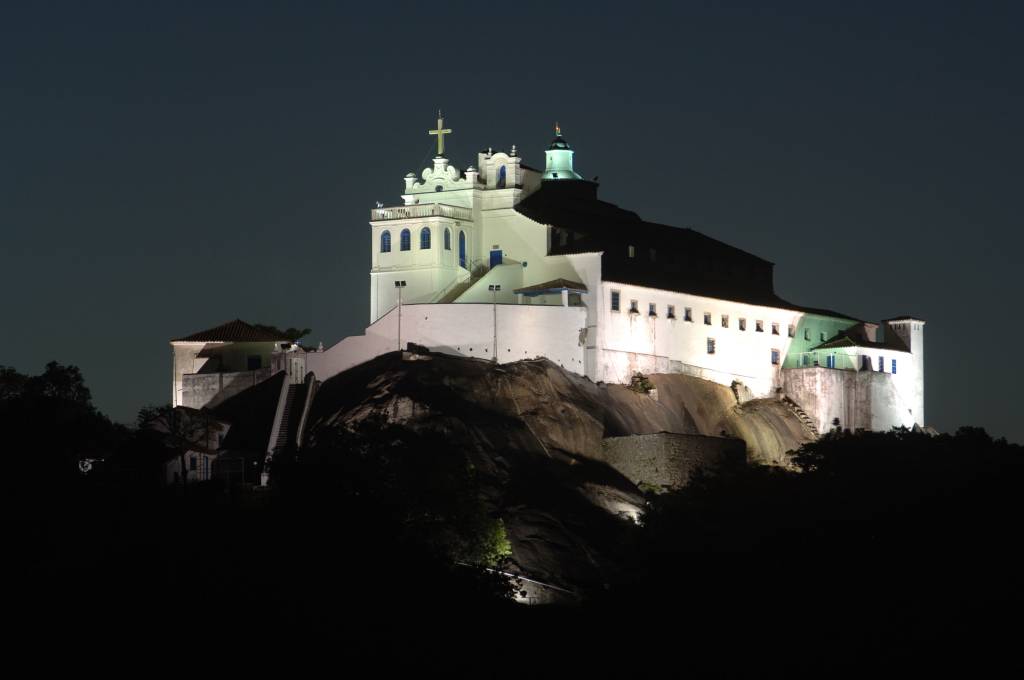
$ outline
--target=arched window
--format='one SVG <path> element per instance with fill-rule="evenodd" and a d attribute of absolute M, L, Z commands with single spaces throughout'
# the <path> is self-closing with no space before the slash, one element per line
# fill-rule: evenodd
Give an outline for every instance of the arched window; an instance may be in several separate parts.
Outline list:
<path fill-rule="evenodd" d="M 431 233 L 429 227 L 422 227 L 420 234 L 420 249 L 431 249 Z"/>
<path fill-rule="evenodd" d="M 451 249 L 451 234 L 449 229 L 445 227 L 443 238 L 444 249 L 450 251 Z"/>
<path fill-rule="evenodd" d="M 506 166 L 502 165 L 499 169 L 496 186 L 496 188 L 506 188 Z"/>
<path fill-rule="evenodd" d="M 465 268 L 467 267 L 466 252 L 466 239 L 464 231 L 460 231 L 459 238 L 459 263 L 460 267 Z"/>
<path fill-rule="evenodd" d="M 391 236 L 389 231 L 386 230 L 381 233 L 380 240 L 380 252 L 385 253 L 391 252 Z"/>
<path fill-rule="evenodd" d="M 409 229 L 403 229 L 400 234 L 400 251 L 407 251 L 411 249 L 411 234 Z"/>

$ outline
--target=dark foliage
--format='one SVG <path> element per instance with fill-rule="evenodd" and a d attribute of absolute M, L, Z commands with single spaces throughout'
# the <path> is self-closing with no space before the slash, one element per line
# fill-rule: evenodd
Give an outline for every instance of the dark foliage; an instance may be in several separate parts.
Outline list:
<path fill-rule="evenodd" d="M 294 456 L 275 461 L 275 492 L 243 492 L 208 484 L 166 490 L 157 483 L 166 443 L 149 433 L 117 426 L 93 409 L 78 369 L 52 364 L 38 377 L 0 369 L 0 423 L 7 435 L 15 525 L 12 556 L 22 608 L 9 610 L 23 631 L 44 631 L 51 647 L 82 639 L 112 654 L 141 644 L 175 658 L 194 644 L 244 664 L 281 650 L 293 659 L 325 649 L 341 669 L 368 662 L 382 675 L 404 664 L 416 673 L 443 667 L 449 677 L 517 674 L 642 676 L 703 672 L 762 675 L 781 667 L 822 677 L 858 670 L 916 675 L 938 669 L 978 675 L 988 666 L 1015 664 L 1023 564 L 1016 547 L 1022 512 L 1023 451 L 974 428 L 936 437 L 910 432 L 828 435 L 798 453 L 800 472 L 741 466 L 703 475 L 682 492 L 652 497 L 642 525 L 613 538 L 630 558 L 623 576 L 579 607 L 523 608 L 507 603 L 508 580 L 471 564 L 495 561 L 502 552 L 501 522 L 482 499 L 468 458 L 440 435 L 416 435 L 383 425 L 370 433 L 337 432 Z M 87 475 L 77 465 L 84 457 L 97 462 Z"/>

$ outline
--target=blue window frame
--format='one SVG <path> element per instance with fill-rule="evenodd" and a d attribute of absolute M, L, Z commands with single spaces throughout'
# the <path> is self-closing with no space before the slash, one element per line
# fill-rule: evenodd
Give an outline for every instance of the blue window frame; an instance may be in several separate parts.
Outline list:
<path fill-rule="evenodd" d="M 443 241 L 444 249 L 450 251 L 451 249 L 451 233 L 449 229 L 445 228 L 443 237 Z"/>
<path fill-rule="evenodd" d="M 775 349 L 771 350 L 771 363 L 774 365 L 778 365 L 780 362 L 780 351 Z"/>
<path fill-rule="evenodd" d="M 385 253 L 391 252 L 391 236 L 389 231 L 386 230 L 381 233 L 380 242 L 380 252 Z"/>
<path fill-rule="evenodd" d="M 834 354 L 826 355 L 826 367 L 833 370 L 836 366 L 836 358 Z"/>
<path fill-rule="evenodd" d="M 431 230 L 427 227 L 422 227 L 420 234 L 420 249 L 431 249 Z"/>
<path fill-rule="evenodd" d="M 400 234 L 400 251 L 407 251 L 411 250 L 411 233 L 409 229 L 403 229 Z"/>
<path fill-rule="evenodd" d="M 620 293 L 617 291 L 611 291 L 611 311 L 620 311 Z"/>
<path fill-rule="evenodd" d="M 505 188 L 507 180 L 506 170 L 506 166 L 502 165 L 499 169 L 496 185 L 496 188 Z"/>
<path fill-rule="evenodd" d="M 896 374 L 897 370 L 896 369 L 897 365 L 896 364 L 896 359 L 892 359 L 891 362 L 891 370 L 892 374 Z"/>
<path fill-rule="evenodd" d="M 880 372 L 884 372 L 884 358 L 880 355 L 878 358 L 878 371 Z"/>

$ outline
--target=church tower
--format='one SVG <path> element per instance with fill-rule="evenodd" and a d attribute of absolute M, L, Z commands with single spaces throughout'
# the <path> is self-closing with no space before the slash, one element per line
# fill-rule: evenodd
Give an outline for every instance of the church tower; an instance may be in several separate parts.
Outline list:
<path fill-rule="evenodd" d="M 555 130 L 557 135 L 545 152 L 546 158 L 546 165 L 543 180 L 584 179 L 573 170 L 573 158 L 574 152 L 562 136 L 560 128 L 556 122 Z"/>
<path fill-rule="evenodd" d="M 379 206 L 371 211 L 371 324 L 397 306 L 400 296 L 403 303 L 429 303 L 438 301 L 459 282 L 468 279 L 475 239 L 473 209 L 477 172 L 470 167 L 464 175 L 451 165 L 445 154 L 445 137 L 453 131 L 444 127 L 444 120 L 438 111 L 437 128 L 427 132 L 437 138 L 437 152 L 430 167 L 423 170 L 419 179 L 411 172 L 404 177 L 403 205 L 395 207 Z"/>

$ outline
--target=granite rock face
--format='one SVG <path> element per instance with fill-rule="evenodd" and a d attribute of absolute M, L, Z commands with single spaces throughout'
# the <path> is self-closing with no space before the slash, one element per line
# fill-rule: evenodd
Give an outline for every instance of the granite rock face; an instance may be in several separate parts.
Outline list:
<path fill-rule="evenodd" d="M 511 544 L 515 570 L 533 579 L 579 594 L 613 580 L 618 567 L 617 552 L 645 508 L 641 487 L 615 470 L 603 459 L 602 444 L 606 438 L 663 433 L 735 437 L 746 441 L 748 461 L 786 464 L 786 454 L 810 438 L 794 414 L 782 403 L 770 399 L 739 404 L 731 389 L 683 375 L 650 375 L 658 391 L 656 399 L 619 385 L 597 385 L 546 360 L 529 360 L 497 366 L 486 361 L 435 354 L 400 354 L 395 351 L 344 372 L 321 384 L 310 413 L 304 442 L 312 446 L 327 429 L 340 428 L 352 433 L 384 423 L 419 433 L 439 433 L 474 466 L 487 503 L 503 520 Z"/>

